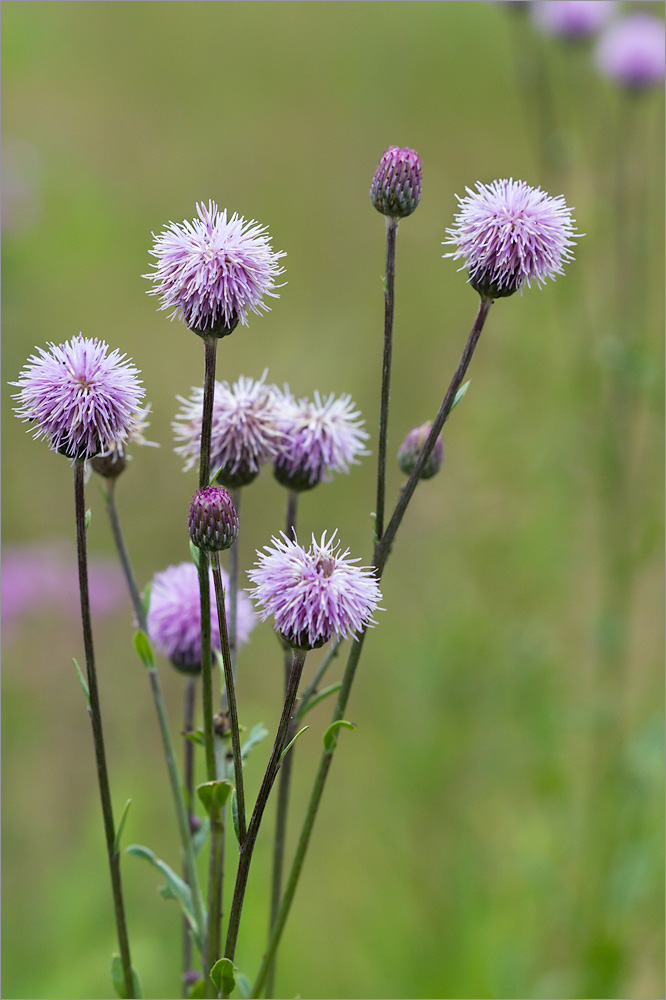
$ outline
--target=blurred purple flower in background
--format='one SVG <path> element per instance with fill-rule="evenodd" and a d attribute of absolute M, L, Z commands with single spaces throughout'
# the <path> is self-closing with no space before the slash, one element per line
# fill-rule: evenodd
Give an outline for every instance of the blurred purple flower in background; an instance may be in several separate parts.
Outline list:
<path fill-rule="evenodd" d="M 315 648 L 324 644 L 334 635 L 340 638 L 350 638 L 365 627 L 374 624 L 372 616 L 382 598 L 373 568 L 356 566 L 358 559 L 348 559 L 349 550 L 340 553 L 340 542 L 335 540 L 336 531 L 327 541 L 325 532 L 319 543 L 312 535 L 312 547 L 306 551 L 295 539 L 289 539 L 282 533 L 281 539 L 272 538 L 273 547 L 266 546 L 264 552 L 259 552 L 255 567 L 247 574 L 256 587 L 249 593 L 261 608 L 260 617 L 262 621 L 274 616 L 276 629 L 291 645 L 301 648 Z"/>
<path fill-rule="evenodd" d="M 149 637 L 157 650 L 168 658 L 176 668 L 184 672 L 198 674 L 201 668 L 201 616 L 198 571 L 193 562 L 184 562 L 177 565 L 173 565 L 155 575 L 152 581 L 147 625 Z M 255 623 L 255 616 L 246 593 L 241 590 L 238 594 L 237 613 L 237 641 L 239 646 L 246 644 Z M 211 602 L 211 641 L 213 650 L 221 650 L 219 623 L 217 616 L 213 576 L 211 571 L 209 575 Z M 228 575 L 222 568 L 221 573 L 225 592 L 228 587 Z M 227 622 L 229 610 L 227 606 Z"/>
<path fill-rule="evenodd" d="M 247 324 L 247 311 L 256 313 L 269 308 L 263 300 L 265 296 L 277 297 L 275 278 L 284 272 L 278 262 L 286 253 L 272 250 L 266 227 L 240 217 L 235 213 L 228 219 L 226 209 L 220 213 L 215 202 L 210 201 L 208 206 L 202 203 L 196 205 L 198 219 L 177 224 L 172 222 L 154 240 L 154 249 L 149 252 L 156 258 L 155 272 L 144 276 L 155 283 L 148 293 L 161 296 L 161 310 L 175 307 L 171 317 L 180 315 L 190 328 L 201 333 L 231 332 L 238 323 Z"/>
<path fill-rule="evenodd" d="M 443 243 L 457 247 L 455 251 L 444 256 L 464 260 L 469 272 L 469 281 L 482 297 L 491 299 L 510 295 L 534 279 L 540 287 L 547 278 L 563 272 L 563 263 L 574 259 L 571 250 L 577 235 L 571 213 L 562 196 L 552 197 L 539 188 L 533 188 L 522 181 L 502 179 L 487 185 L 477 182 L 475 192 L 468 188 L 466 197 L 458 198 L 460 210 L 455 217 L 455 227 L 446 230 L 450 238 Z"/>
<path fill-rule="evenodd" d="M 2 549 L 1 605 L 3 638 L 4 642 L 13 635 L 15 627 L 24 615 L 38 615 L 43 612 L 66 615 L 76 622 L 80 614 L 80 603 L 76 554 L 60 543 L 42 544 L 37 545 L 7 546 Z M 89 561 L 89 585 L 92 616 L 108 617 L 124 606 L 127 600 L 123 576 L 115 561 L 93 556 Z"/>
<path fill-rule="evenodd" d="M 582 38 L 593 34 L 600 30 L 613 15 L 618 5 L 614 0 L 540 0 L 531 4 L 531 12 L 534 23 L 544 31 L 569 38 Z"/>
<path fill-rule="evenodd" d="M 81 334 L 60 345 L 48 344 L 48 352 L 38 347 L 39 356 L 31 355 L 17 382 L 8 383 L 21 389 L 15 396 L 20 405 L 14 409 L 18 419 L 35 424 L 33 437 L 47 440 L 50 448 L 60 452 L 73 459 L 88 459 L 115 449 L 122 454 L 123 444 L 141 417 L 140 402 L 145 393 L 137 377 L 138 369 L 117 350 L 108 353 L 108 344 L 96 339 L 85 338 Z"/>
<path fill-rule="evenodd" d="M 647 13 L 638 12 L 615 22 L 610 26 L 600 39 L 595 52 L 596 61 L 602 72 L 609 77 L 631 88 L 639 89 L 664 82 L 665 73 L 665 30 L 664 21 Z"/>

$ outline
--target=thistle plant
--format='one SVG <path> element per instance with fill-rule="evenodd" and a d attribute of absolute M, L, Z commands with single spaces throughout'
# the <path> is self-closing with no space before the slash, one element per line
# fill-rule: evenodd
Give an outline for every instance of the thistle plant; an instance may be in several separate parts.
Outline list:
<path fill-rule="evenodd" d="M 369 451 L 370 434 L 349 394 L 295 398 L 290 390 L 242 376 L 234 383 L 216 381 L 216 343 L 268 308 L 265 297 L 275 297 L 282 255 L 273 251 L 265 228 L 200 203 L 195 221 L 169 225 L 154 241 L 153 294 L 205 342 L 204 384 L 185 398 L 173 424 L 177 451 L 188 472 L 198 464 L 199 487 L 183 506 L 181 535 L 193 558 L 156 573 L 141 597 L 123 539 L 112 490 L 124 467 L 124 446 L 129 439 L 141 440 L 147 413 L 135 366 L 99 342 L 79 338 L 30 359 L 18 382 L 18 417 L 35 423 L 35 433 L 74 462 L 82 612 L 90 701 L 120 949 L 119 995 L 138 996 L 124 915 L 116 828 L 113 822 L 98 703 L 86 575 L 84 467 L 89 460 L 108 484 L 107 507 L 138 626 L 134 644 L 149 672 L 181 838 L 183 879 L 147 848 L 134 846 L 129 851 L 150 861 L 167 877 L 166 895 L 178 900 L 185 920 L 183 986 L 196 996 L 275 995 L 275 958 L 295 894 L 341 729 L 353 727 L 345 713 L 368 632 L 376 625 L 382 601 L 380 582 L 416 486 L 439 473 L 444 459 L 443 427 L 466 388 L 462 385 L 493 302 L 562 274 L 578 235 L 565 200 L 511 178 L 468 188 L 446 240 L 446 257 L 459 260 L 480 300 L 471 331 L 436 416 L 409 431 L 398 451 L 398 465 L 406 477 L 388 517 L 386 513 L 387 452 L 395 294 L 395 251 L 398 222 L 415 212 L 421 197 L 421 160 L 411 148 L 388 147 L 370 186 L 371 203 L 387 220 L 384 331 L 378 431 L 376 505 L 368 566 L 341 544 L 335 527 L 325 526 L 306 547 L 297 539 L 298 498 L 340 472 L 348 473 Z M 254 728 L 242 744 L 243 704 L 236 691 L 236 652 L 247 643 L 257 621 L 271 622 L 282 648 L 285 665 L 284 697 L 276 711 L 273 743 L 254 802 L 244 781 L 243 760 L 264 733 Z M 270 898 L 269 938 L 253 984 L 234 967 L 248 879 L 266 808 L 280 773 Z M 337 696 L 330 723 L 322 734 L 324 747 L 285 886 L 282 882 L 293 745 L 307 726 L 298 729 L 306 712 L 332 694 Z M 266 543 L 248 572 L 249 594 L 239 588 L 240 491 L 252 483 L 270 462 L 276 482 L 288 490 L 285 529 Z M 154 654 L 158 653 L 186 676 L 184 780 L 178 768 Z M 237 859 L 230 909 L 224 934 L 223 891 L 228 810 L 231 815 Z M 349 645 L 342 678 L 322 691 L 318 685 L 344 642 Z M 330 649 L 313 678 L 301 689 L 307 654 L 328 644 Z M 201 888 L 195 853 L 209 839 L 207 892 Z M 202 742 L 206 781 L 195 787 L 195 753 Z M 195 722 L 195 682 L 201 676 L 202 741 Z M 213 713 L 214 682 L 219 682 L 220 713 Z M 220 552 L 229 552 L 229 573 L 221 567 Z M 198 968 L 193 968 L 192 942 L 199 951 Z M 212 672 L 213 651 L 222 670 Z M 208 815 L 197 815 L 197 798 Z"/>

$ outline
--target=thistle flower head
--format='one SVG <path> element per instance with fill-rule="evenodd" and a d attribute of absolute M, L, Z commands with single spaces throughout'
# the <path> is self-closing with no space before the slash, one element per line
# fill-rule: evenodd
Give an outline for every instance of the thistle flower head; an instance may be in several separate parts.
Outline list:
<path fill-rule="evenodd" d="M 397 457 L 400 470 L 408 476 L 414 468 L 430 433 L 432 424 L 426 422 L 410 431 L 405 438 L 399 449 Z M 425 480 L 431 478 L 439 472 L 443 461 L 444 453 L 443 441 L 440 435 L 437 440 L 424 467 L 421 478 Z"/>
<path fill-rule="evenodd" d="M 308 490 L 337 472 L 349 472 L 350 464 L 357 464 L 357 456 L 368 454 L 362 443 L 370 437 L 363 427 L 364 423 L 350 396 L 345 394 L 337 398 L 332 394 L 324 399 L 315 390 L 314 401 L 304 398 L 296 400 L 285 385 L 283 392 L 274 387 L 276 423 L 282 433 L 274 463 L 274 473 L 280 483 L 296 491 Z"/>
<path fill-rule="evenodd" d="M 374 176 L 370 191 L 370 195 L 373 206 L 381 213 L 389 217 L 398 218 L 406 217 L 414 212 L 419 203 L 421 195 L 421 161 L 419 156 L 412 148 L 391 146 L 383 154 Z"/>
<path fill-rule="evenodd" d="M 147 623 L 149 637 L 155 648 L 169 659 L 176 668 L 185 673 L 198 674 L 201 668 L 201 620 L 198 570 L 192 561 L 169 567 L 153 577 Z M 238 594 L 237 613 L 237 641 L 240 646 L 247 642 L 255 623 L 255 616 L 250 602 L 246 594 L 240 590 Z M 219 623 L 217 615 L 213 576 L 211 571 L 210 576 L 212 649 L 221 650 Z M 222 568 L 221 572 L 224 589 L 228 588 L 228 576 Z"/>
<path fill-rule="evenodd" d="M 277 454 L 281 433 L 277 426 L 273 390 L 265 384 L 266 370 L 258 381 L 242 376 L 230 387 L 227 382 L 215 382 L 211 440 L 211 469 L 217 472 L 216 479 L 226 487 L 233 488 L 249 484 L 258 474 L 263 463 Z M 172 425 L 176 441 L 181 443 L 174 450 L 185 459 L 185 470 L 192 468 L 199 461 L 203 406 L 203 389 L 193 388 L 189 399 L 178 397 L 182 406 Z"/>
<path fill-rule="evenodd" d="M 145 393 L 138 378 L 138 369 L 117 350 L 108 353 L 108 345 L 102 341 L 79 335 L 60 345 L 49 343 L 47 351 L 37 347 L 38 355 L 32 355 L 16 381 L 9 384 L 19 387 L 20 392 L 14 395 L 20 405 L 14 409 L 19 419 L 35 423 L 34 437 L 47 440 L 50 448 L 74 459 L 86 459 L 115 450 L 122 454 L 123 446 L 140 415 L 140 402 Z"/>
<path fill-rule="evenodd" d="M 198 218 L 178 224 L 171 222 L 154 240 L 154 247 L 150 252 L 156 259 L 155 272 L 144 276 L 155 283 L 149 294 L 160 295 L 162 302 L 160 309 L 174 308 L 171 318 L 178 314 L 196 333 L 219 336 L 231 333 L 238 323 L 246 325 L 248 311 L 256 313 L 269 308 L 264 301 L 265 296 L 277 297 L 275 279 L 284 272 L 278 261 L 286 254 L 272 250 L 266 227 L 240 217 L 235 212 L 229 219 L 226 209 L 219 213 L 216 203 L 210 201 L 207 206 L 202 203 L 196 205 Z"/>
<path fill-rule="evenodd" d="M 190 539 L 197 548 L 209 551 L 219 551 L 230 548 L 237 539 L 239 531 L 238 515 L 230 494 L 223 487 L 209 486 L 197 491 L 190 504 L 188 522 Z"/>
<path fill-rule="evenodd" d="M 530 7 L 534 23 L 546 32 L 572 39 L 585 37 L 595 33 L 612 17 L 617 7 L 615 0 L 540 0 L 540 3 L 532 3 Z"/>
<path fill-rule="evenodd" d="M 274 616 L 276 630 L 292 646 L 305 649 L 315 648 L 328 642 L 331 637 L 346 638 L 356 635 L 361 629 L 375 624 L 372 616 L 382 598 L 373 568 L 356 566 L 358 559 L 349 559 L 349 549 L 342 553 L 334 532 L 329 540 L 323 533 L 320 543 L 312 537 L 312 546 L 307 550 L 281 532 L 281 539 L 272 538 L 272 547 L 267 545 L 248 574 L 255 587 L 249 594 L 261 608 L 259 615 L 261 620 Z"/>
<path fill-rule="evenodd" d="M 477 181 L 476 191 L 466 188 L 467 196 L 459 199 L 459 211 L 455 218 L 455 227 L 446 230 L 450 237 L 443 245 L 453 245 L 456 250 L 443 256 L 463 260 L 469 272 L 469 281 L 484 299 L 493 299 L 510 295 L 533 280 L 540 286 L 547 279 L 563 272 L 563 263 L 573 259 L 571 248 L 577 235 L 571 213 L 562 196 L 552 197 L 539 188 L 532 188 L 523 181 L 495 180 L 488 186 Z"/>
<path fill-rule="evenodd" d="M 664 21 L 645 12 L 638 12 L 621 19 L 611 25 L 601 38 L 595 54 L 597 63 L 604 74 L 629 88 L 637 90 L 663 82 L 665 74 L 665 34 Z"/>
<path fill-rule="evenodd" d="M 108 479 L 115 479 L 125 470 L 127 463 L 132 457 L 119 449 L 115 441 L 111 446 L 108 454 L 98 456 L 92 459 L 91 464 L 93 471 Z M 137 410 L 127 437 L 126 445 L 138 444 L 143 446 L 160 447 L 157 443 L 146 440 L 144 435 L 149 425 L 148 417 L 151 412 L 151 404 Z"/>

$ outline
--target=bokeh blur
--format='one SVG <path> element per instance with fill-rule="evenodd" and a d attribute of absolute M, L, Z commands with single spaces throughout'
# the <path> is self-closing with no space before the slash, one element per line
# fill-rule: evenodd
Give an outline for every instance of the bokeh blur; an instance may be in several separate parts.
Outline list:
<path fill-rule="evenodd" d="M 270 311 L 220 343 L 218 378 L 262 375 L 300 395 L 351 392 L 376 443 L 383 320 L 384 223 L 367 196 L 376 164 L 388 144 L 413 147 L 423 159 L 423 201 L 399 229 L 390 455 L 409 429 L 434 417 L 468 334 L 479 300 L 440 246 L 466 185 L 511 176 L 565 197 L 584 236 L 564 277 L 494 304 L 470 371 L 470 390 L 446 426 L 443 471 L 417 489 L 382 581 L 385 612 L 368 640 L 347 714 L 358 726 L 342 735 L 278 964 L 279 997 L 663 997 L 663 81 L 636 89 L 600 74 L 594 57 L 598 35 L 571 37 L 535 22 L 529 4 L 472 2 L 4 2 L 2 31 L 3 520 L 3 996 L 17 998 L 110 997 L 109 959 L 116 945 L 89 721 L 71 658 L 84 659 L 76 606 L 72 480 L 68 461 L 32 439 L 12 414 L 11 381 L 36 346 L 84 332 L 128 353 L 141 370 L 154 411 L 148 436 L 162 447 L 137 449 L 116 493 L 141 587 L 159 570 L 188 558 L 186 515 L 197 472 L 183 473 L 170 430 L 180 396 L 202 381 L 203 345 L 147 295 L 151 232 L 194 215 L 195 202 L 210 199 L 270 227 L 274 247 L 285 250 L 286 284 Z M 90 552 L 99 588 L 94 627 L 115 810 L 133 799 L 123 843 L 144 843 L 177 868 L 178 839 L 149 685 L 132 646 L 132 614 L 118 576 L 99 483 L 88 486 Z M 180 922 L 175 904 L 158 896 L 159 874 L 132 856 L 122 864 L 133 955 L 147 997 L 180 997 Z M 375 468 L 370 459 L 301 498 L 301 537 L 330 528 L 365 562 L 370 560 Z M 276 729 L 282 682 L 281 654 L 269 623 L 258 627 L 239 661 L 240 721 Z M 236 961 L 252 977 L 265 944 L 273 809 L 269 810 L 255 856 Z M 243 495 L 240 547 L 244 567 L 284 522 L 285 493 L 267 470 Z M 297 745 L 290 836 L 293 848 L 332 707 L 325 701 Z M 162 659 L 160 669 L 175 733 L 181 729 L 183 679 Z M 270 748 L 266 740 L 247 762 L 248 792 L 254 795 Z M 612 18 L 642 9 L 663 20 L 663 3 L 616 4 Z M 396 497 L 402 475 L 392 461 L 387 496 Z"/>

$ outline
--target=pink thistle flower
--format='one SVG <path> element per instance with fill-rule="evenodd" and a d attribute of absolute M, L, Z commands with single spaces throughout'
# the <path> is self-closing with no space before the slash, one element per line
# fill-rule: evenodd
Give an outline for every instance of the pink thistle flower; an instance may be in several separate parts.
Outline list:
<path fill-rule="evenodd" d="M 298 491 L 304 491 L 331 477 L 334 472 L 349 472 L 351 464 L 358 464 L 357 456 L 369 454 L 362 443 L 370 437 L 363 427 L 364 423 L 350 396 L 345 394 L 336 399 L 333 393 L 324 399 L 315 390 L 313 402 L 306 398 L 296 400 L 285 385 L 284 391 L 274 388 L 276 421 L 282 433 L 274 463 L 275 476 L 281 484 Z"/>
<path fill-rule="evenodd" d="M 215 382 L 211 440 L 211 467 L 217 480 L 229 488 L 247 485 L 257 476 L 264 462 L 276 455 L 282 435 L 276 423 L 275 405 L 273 389 L 265 384 L 266 370 L 258 381 L 242 376 L 230 387 L 227 382 Z M 172 425 L 176 441 L 181 443 L 174 450 L 185 459 L 185 471 L 195 466 L 199 460 L 203 405 L 203 391 L 201 387 L 194 387 L 189 398 L 177 397 L 182 405 Z"/>
<path fill-rule="evenodd" d="M 563 273 L 563 263 L 573 259 L 571 248 L 580 234 L 576 232 L 571 213 L 562 196 L 552 197 L 539 188 L 531 188 L 524 181 L 495 180 L 488 186 L 477 181 L 475 192 L 468 188 L 466 197 L 458 198 L 460 210 L 455 217 L 455 227 L 446 230 L 450 238 L 443 243 L 455 246 L 456 250 L 443 256 L 462 260 L 469 271 L 469 281 L 482 298 L 491 299 L 510 295 L 533 280 L 540 286 L 550 277 Z"/>
<path fill-rule="evenodd" d="M 201 618 L 198 570 L 192 561 L 169 567 L 153 577 L 150 594 L 150 603 L 147 620 L 148 635 L 155 648 L 169 659 L 176 668 L 186 673 L 199 673 L 201 668 Z M 247 595 L 242 591 L 238 593 L 237 614 L 237 639 L 239 646 L 246 643 L 255 624 L 255 616 Z M 210 576 L 212 649 L 221 650 L 221 644 L 212 570 Z M 223 568 L 221 572 L 224 589 L 228 588 L 228 576 Z M 230 612 L 227 606 L 227 621 Z"/>
<path fill-rule="evenodd" d="M 197 548 L 209 551 L 220 551 L 230 548 L 237 539 L 239 532 L 239 521 L 236 508 L 228 491 L 222 487 L 208 486 L 198 490 L 192 499 L 189 510 L 188 523 L 190 539 Z"/>
<path fill-rule="evenodd" d="M 47 351 L 37 347 L 39 354 L 30 357 L 17 382 L 9 383 L 20 388 L 20 392 L 14 395 L 20 405 L 14 409 L 18 418 L 35 424 L 34 438 L 47 440 L 50 448 L 74 459 L 86 459 L 115 450 L 122 454 L 124 444 L 141 416 L 140 403 L 145 391 L 137 377 L 138 369 L 117 350 L 108 353 L 108 345 L 101 340 L 85 338 L 81 334 L 58 346 L 49 342 Z"/>
<path fill-rule="evenodd" d="M 665 74 L 665 32 L 664 21 L 647 13 L 639 12 L 622 19 L 610 26 L 600 40 L 595 54 L 597 63 L 604 74 L 620 83 L 636 90 L 663 82 Z"/>
<path fill-rule="evenodd" d="M 531 4 L 531 12 L 534 23 L 544 31 L 569 38 L 582 38 L 595 33 L 613 16 L 618 4 L 612 0 L 540 0 L 540 2 Z"/>
<path fill-rule="evenodd" d="M 393 218 L 403 218 L 413 213 L 418 206 L 421 197 L 422 181 L 422 170 L 420 156 L 412 148 L 391 146 L 383 154 L 374 176 L 369 194 L 373 205 L 380 213 Z"/>
<path fill-rule="evenodd" d="M 340 543 L 335 541 L 335 531 L 329 540 L 324 533 L 319 544 L 312 535 L 312 547 L 307 550 L 281 532 L 281 539 L 272 538 L 272 547 L 266 546 L 248 575 L 256 587 L 249 594 L 260 607 L 260 620 L 274 616 L 276 629 L 291 646 L 308 649 L 323 645 L 334 635 L 341 639 L 355 636 L 360 630 L 375 624 L 372 616 L 382 598 L 373 568 L 356 566 L 358 559 L 348 559 L 349 550 L 340 553 Z"/>
<path fill-rule="evenodd" d="M 210 201 L 208 205 L 196 204 L 198 219 L 180 224 L 171 222 L 154 240 L 154 248 L 150 252 L 156 259 L 155 272 L 144 276 L 155 283 L 148 293 L 159 295 L 162 300 L 161 309 L 175 308 L 170 318 L 178 315 L 197 333 L 221 336 L 232 332 L 238 323 L 246 325 L 248 310 L 257 314 L 270 308 L 263 302 L 266 296 L 277 297 L 275 279 L 284 272 L 278 260 L 286 254 L 272 250 L 266 227 L 233 214 L 229 220 L 226 209 L 219 213 L 216 203 Z"/>

